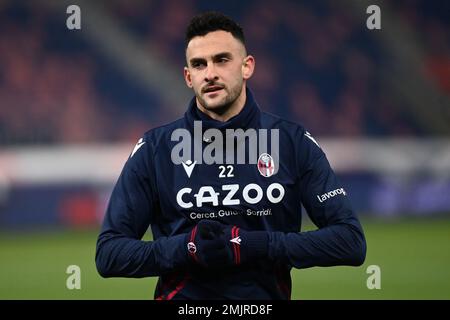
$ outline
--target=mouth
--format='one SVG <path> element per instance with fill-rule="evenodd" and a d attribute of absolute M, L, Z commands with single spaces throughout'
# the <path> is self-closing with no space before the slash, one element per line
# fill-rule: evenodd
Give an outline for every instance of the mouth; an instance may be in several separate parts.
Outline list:
<path fill-rule="evenodd" d="M 215 86 L 209 86 L 203 89 L 203 92 L 206 93 L 215 93 L 223 89 L 223 86 L 213 85 Z"/>

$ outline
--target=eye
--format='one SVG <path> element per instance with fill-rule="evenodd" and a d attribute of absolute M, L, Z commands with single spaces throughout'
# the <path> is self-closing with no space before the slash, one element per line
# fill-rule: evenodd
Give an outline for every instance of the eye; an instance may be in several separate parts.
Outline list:
<path fill-rule="evenodd" d="M 225 63 L 229 61 L 229 59 L 224 57 L 218 59 L 218 63 Z"/>
<path fill-rule="evenodd" d="M 205 65 L 205 63 L 201 62 L 194 62 L 191 64 L 192 68 L 196 69 L 200 69 L 204 67 Z"/>

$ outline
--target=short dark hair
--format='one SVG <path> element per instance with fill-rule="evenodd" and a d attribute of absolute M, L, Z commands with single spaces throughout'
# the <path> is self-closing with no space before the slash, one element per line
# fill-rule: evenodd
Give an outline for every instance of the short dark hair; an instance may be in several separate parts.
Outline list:
<path fill-rule="evenodd" d="M 213 11 L 209 11 L 197 15 L 192 18 L 186 30 L 185 39 L 185 46 L 186 48 L 193 37 L 200 36 L 204 36 L 208 33 L 221 30 L 229 32 L 245 46 L 245 39 L 243 30 L 241 26 L 233 20 L 227 16 L 219 12 Z"/>

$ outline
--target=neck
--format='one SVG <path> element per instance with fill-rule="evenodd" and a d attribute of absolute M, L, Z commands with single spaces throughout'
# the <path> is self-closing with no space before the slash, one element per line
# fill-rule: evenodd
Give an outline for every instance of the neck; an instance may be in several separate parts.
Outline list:
<path fill-rule="evenodd" d="M 246 100 L 246 88 L 244 87 L 241 92 L 237 99 L 231 105 L 227 107 L 225 111 L 221 110 L 219 111 L 209 110 L 205 108 L 201 105 L 197 98 L 197 105 L 200 110 L 211 118 L 218 121 L 225 122 L 232 118 L 240 113 L 244 107 Z"/>

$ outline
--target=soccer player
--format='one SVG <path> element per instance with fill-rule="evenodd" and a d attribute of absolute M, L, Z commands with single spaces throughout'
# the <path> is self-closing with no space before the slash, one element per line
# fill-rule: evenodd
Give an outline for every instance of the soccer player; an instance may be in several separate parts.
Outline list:
<path fill-rule="evenodd" d="M 139 277 L 160 276 L 154 297 L 161 300 L 180 299 L 290 299 L 292 287 L 290 273 L 291 268 L 307 268 L 315 266 L 360 265 L 365 261 L 366 245 L 363 230 L 350 204 L 346 192 L 335 176 L 323 151 L 313 137 L 300 125 L 261 111 L 247 83 L 255 70 L 255 58 L 247 53 L 243 31 L 237 23 L 220 13 L 208 12 L 192 18 L 186 32 L 186 64 L 184 76 L 187 85 L 195 94 L 183 118 L 161 127 L 150 130 L 138 141 L 125 165 L 112 193 L 97 244 L 96 263 L 99 273 L 104 277 Z M 317 227 L 315 231 L 301 232 L 301 203 Z M 154 241 L 140 240 L 150 225 Z"/>

